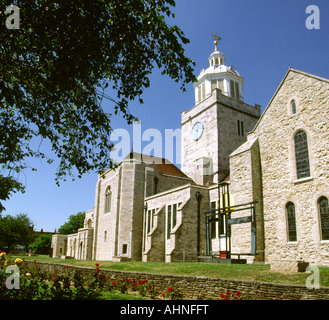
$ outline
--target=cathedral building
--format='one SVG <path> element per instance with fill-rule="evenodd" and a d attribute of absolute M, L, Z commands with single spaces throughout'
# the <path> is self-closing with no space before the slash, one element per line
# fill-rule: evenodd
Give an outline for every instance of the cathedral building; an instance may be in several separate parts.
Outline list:
<path fill-rule="evenodd" d="M 295 261 L 303 260 L 316 265 L 329 265 L 329 118 L 329 80 L 290 68 L 263 113 L 259 105 L 252 106 L 243 101 L 243 90 L 244 80 L 234 67 L 225 65 L 225 56 L 217 48 L 219 42 L 215 41 L 215 49 L 209 58 L 209 67 L 201 72 L 194 84 L 195 104 L 190 110 L 184 110 L 181 115 L 181 170 L 166 159 L 132 152 L 121 161 L 118 167 L 101 173 L 96 186 L 94 209 L 86 212 L 84 227 L 72 235 L 53 235 L 51 252 L 53 257 L 68 256 L 76 259 L 122 261 L 130 260 L 171 262 L 176 261 L 236 260 L 251 262 L 268 262 L 280 260 Z"/>

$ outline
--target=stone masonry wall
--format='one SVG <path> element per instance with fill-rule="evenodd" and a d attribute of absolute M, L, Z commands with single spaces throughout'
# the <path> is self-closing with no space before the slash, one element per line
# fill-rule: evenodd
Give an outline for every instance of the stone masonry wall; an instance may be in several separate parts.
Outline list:
<path fill-rule="evenodd" d="M 146 198 L 148 210 L 152 209 L 156 209 L 156 213 L 154 219 L 154 227 L 145 237 L 145 248 L 143 261 L 164 261 L 168 262 L 179 261 L 197 261 L 197 256 L 205 251 L 205 224 L 203 211 L 208 210 L 209 202 L 207 188 L 193 185 L 187 185 Z M 166 211 L 167 205 L 172 205 L 177 203 L 177 214 L 176 225 L 172 227 L 169 238 L 167 238 L 167 220 Z M 198 205 L 196 197 L 196 192 L 200 192 L 202 196 L 200 207 L 200 229 L 199 246 L 197 240 Z M 155 254 L 155 250 L 159 250 L 159 254 Z M 165 260 L 160 258 L 165 254 Z M 164 250 L 159 247 L 164 245 Z"/>
<path fill-rule="evenodd" d="M 328 116 L 329 110 L 329 81 L 324 79 L 291 69 L 280 86 L 252 134 L 247 138 L 251 139 L 258 137 L 260 149 L 262 172 L 264 208 L 265 234 L 266 255 L 269 261 L 282 259 L 291 260 L 302 260 L 319 265 L 329 265 L 329 240 L 321 240 L 321 231 L 318 201 L 321 196 L 329 197 L 329 150 L 328 146 L 329 136 L 329 120 Z M 304 130 L 307 134 L 311 176 L 304 179 L 297 179 L 296 174 L 294 143 L 294 136 L 298 130 Z M 290 200 L 295 206 L 297 241 L 289 242 L 288 237 L 286 205 Z M 291 110 L 291 102 L 293 98 L 296 102 L 297 111 L 294 115 Z"/>
<path fill-rule="evenodd" d="M 224 293 L 228 290 L 232 292 L 240 291 L 243 298 L 256 299 L 256 291 L 260 292 L 269 297 L 275 299 L 280 299 L 323 300 L 327 300 L 329 296 L 329 287 L 310 290 L 304 286 L 268 283 L 254 281 L 227 279 L 220 279 L 204 277 L 197 277 L 178 275 L 153 274 L 141 272 L 120 271 L 104 269 L 100 269 L 100 273 L 105 275 L 113 279 L 117 279 L 121 278 L 135 281 L 147 279 L 149 284 L 154 288 L 160 296 L 167 292 L 168 288 L 175 286 L 184 295 L 184 299 L 220 299 L 220 295 Z M 96 268 L 72 266 L 65 268 L 66 264 L 57 264 L 38 262 L 40 269 L 53 273 L 64 272 L 82 272 L 86 274 L 93 274 Z M 35 263 L 31 261 L 24 261 L 25 264 L 34 267 Z"/>
<path fill-rule="evenodd" d="M 258 139 L 252 139 L 245 143 L 233 153 L 230 155 L 230 181 L 230 191 L 234 197 L 235 205 L 257 201 L 256 205 L 256 252 L 255 261 L 264 261 L 264 224 L 263 219 L 261 175 L 260 165 L 259 148 Z M 248 253 L 251 249 L 251 223 L 243 223 L 245 224 L 232 225 L 232 252 L 236 253 L 243 252 Z M 252 214 L 251 210 L 232 212 L 232 218 L 247 216 Z"/>

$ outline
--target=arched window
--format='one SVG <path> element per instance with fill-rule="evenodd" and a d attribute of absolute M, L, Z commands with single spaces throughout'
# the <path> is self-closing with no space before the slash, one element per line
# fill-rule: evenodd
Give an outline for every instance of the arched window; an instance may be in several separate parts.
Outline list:
<path fill-rule="evenodd" d="M 288 202 L 286 206 L 287 223 L 288 227 L 288 242 L 297 241 L 296 222 L 295 211 L 295 207 L 294 203 L 290 202 Z"/>
<path fill-rule="evenodd" d="M 112 193 L 110 187 L 108 187 L 105 194 L 105 213 L 107 213 L 111 211 L 111 199 Z"/>
<path fill-rule="evenodd" d="M 306 131 L 300 130 L 295 134 L 294 140 L 295 154 L 296 167 L 297 179 L 301 179 L 303 178 L 310 177 L 310 167 L 309 160 L 308 143 Z"/>
<path fill-rule="evenodd" d="M 321 239 L 324 240 L 329 240 L 329 206 L 328 199 L 325 197 L 321 197 L 318 202 L 319 212 L 320 216 L 321 232 Z"/>
<path fill-rule="evenodd" d="M 291 102 L 291 110 L 292 114 L 296 114 L 297 110 L 296 102 L 297 101 L 293 100 Z"/>

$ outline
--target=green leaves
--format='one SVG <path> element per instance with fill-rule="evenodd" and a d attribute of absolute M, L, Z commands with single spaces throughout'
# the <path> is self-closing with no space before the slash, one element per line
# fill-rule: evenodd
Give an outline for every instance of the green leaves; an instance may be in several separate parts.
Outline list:
<path fill-rule="evenodd" d="M 68 234 L 77 233 L 78 231 L 78 229 L 83 228 L 84 224 L 85 214 L 85 212 L 80 212 L 75 215 L 70 215 L 68 221 L 64 224 L 58 229 L 58 233 L 63 234 Z"/>
<path fill-rule="evenodd" d="M 40 151 L 29 148 L 32 137 L 38 136 L 51 142 L 52 149 L 60 161 L 59 169 L 56 177 L 57 182 L 75 169 L 79 176 L 89 171 L 101 171 L 114 165 L 110 157 L 110 152 L 113 147 L 109 138 L 111 131 L 111 115 L 103 111 L 101 104 L 104 96 L 99 94 L 99 90 L 108 90 L 112 98 L 114 114 L 120 113 L 130 125 L 136 119 L 129 111 L 128 106 L 130 102 L 136 99 L 142 104 L 142 93 L 150 84 L 149 76 L 156 65 L 163 73 L 168 75 L 176 82 L 180 82 L 182 90 L 195 79 L 193 72 L 194 62 L 185 56 L 183 45 L 189 42 L 182 31 L 176 26 L 169 26 L 165 17 L 174 17 L 170 8 L 176 4 L 173 0 L 116 0 L 108 1 L 62 0 L 55 1 L 41 0 L 17 0 L 12 2 L 20 8 L 21 21 L 19 30 L 0 29 L 0 164 L 4 164 L 7 169 L 6 174 L 16 180 L 11 174 L 14 167 L 23 170 L 26 166 L 26 157 L 46 157 Z"/>

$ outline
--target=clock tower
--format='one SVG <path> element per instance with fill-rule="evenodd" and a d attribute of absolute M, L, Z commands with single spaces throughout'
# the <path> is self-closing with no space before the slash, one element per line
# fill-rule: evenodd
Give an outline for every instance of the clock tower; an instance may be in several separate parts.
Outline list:
<path fill-rule="evenodd" d="M 243 102 L 243 86 L 244 80 L 233 66 L 224 66 L 225 58 L 224 54 L 218 51 L 218 43 L 219 37 L 215 37 L 215 49 L 209 58 L 209 67 L 201 71 L 194 85 L 195 95 L 195 106 L 188 111 L 184 110 L 181 117 L 182 135 L 182 171 L 194 180 L 196 184 L 205 185 L 211 183 L 218 183 L 224 180 L 229 174 L 229 155 L 237 148 L 246 141 L 246 134 L 253 129 L 260 116 L 260 105 L 252 106 Z"/>

